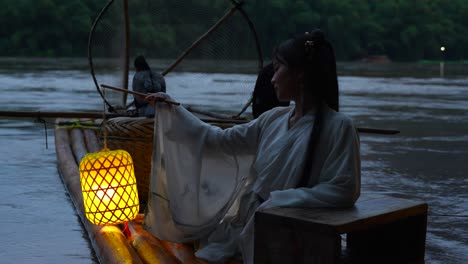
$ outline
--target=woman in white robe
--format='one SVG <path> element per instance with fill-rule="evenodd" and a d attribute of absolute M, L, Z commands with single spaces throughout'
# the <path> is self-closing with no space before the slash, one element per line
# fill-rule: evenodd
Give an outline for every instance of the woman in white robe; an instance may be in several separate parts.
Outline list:
<path fill-rule="evenodd" d="M 360 159 L 358 134 L 350 119 L 338 111 L 338 87 L 336 73 L 336 65 L 333 49 L 320 30 L 298 36 L 283 43 L 275 50 L 274 57 L 275 72 L 272 81 L 279 100 L 294 100 L 294 106 L 274 108 L 253 121 L 224 130 L 205 124 L 181 106 L 174 106 L 159 102 L 155 104 L 157 109 L 155 127 L 152 174 L 148 207 L 144 219 L 145 228 L 160 239 L 181 242 L 200 240 L 200 246 L 195 255 L 211 263 L 222 263 L 231 257 L 242 257 L 244 263 L 253 263 L 253 218 L 256 210 L 280 206 L 297 207 L 352 207 L 360 193 Z M 145 99 L 153 103 L 171 98 L 165 94 L 159 93 L 150 95 Z"/>

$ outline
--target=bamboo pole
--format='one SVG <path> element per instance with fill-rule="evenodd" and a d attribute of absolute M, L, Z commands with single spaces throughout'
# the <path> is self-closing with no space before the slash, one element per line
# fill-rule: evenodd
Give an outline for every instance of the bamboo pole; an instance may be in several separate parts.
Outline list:
<path fill-rule="evenodd" d="M 124 56 L 123 60 L 124 62 L 122 76 L 122 86 L 126 89 L 128 89 L 128 76 L 129 72 L 130 50 L 130 20 L 128 12 L 128 0 L 124 0 L 123 3 L 124 19 L 125 25 L 124 46 Z M 127 95 L 125 92 L 122 96 L 122 107 L 125 108 L 127 99 Z"/>
<path fill-rule="evenodd" d="M 106 88 L 123 92 L 123 93 L 127 94 L 127 93 L 135 95 L 142 97 L 145 97 L 149 95 L 143 93 L 137 92 L 130 90 L 128 90 L 116 87 L 104 84 L 101 84 L 102 89 L 103 88 Z M 168 100 L 164 100 L 163 102 L 165 102 L 169 104 L 178 105 L 180 105 L 180 103 Z"/>
<path fill-rule="evenodd" d="M 39 118 L 86 118 L 99 119 L 103 117 L 102 113 L 98 112 L 44 112 L 36 111 L 38 112 L 15 111 L 0 111 L 0 116 L 3 117 L 26 118 L 32 118 L 30 117 Z M 223 119 L 219 118 L 220 117 L 226 117 L 221 115 L 216 115 L 219 117 L 217 118 L 200 118 L 201 121 L 208 123 L 233 124 L 240 124 L 247 123 L 251 120 L 245 119 Z M 371 134 L 390 135 L 395 135 L 400 133 L 400 130 L 388 129 L 369 128 L 363 127 L 358 127 L 357 131 L 361 133 Z M 122 114 L 105 114 L 106 118 L 123 117 L 128 115 Z M 194 110 L 189 108 L 189 110 L 203 114 L 209 113 L 204 111 Z"/>
<path fill-rule="evenodd" d="M 23 118 L 83 118 L 98 119 L 102 119 L 103 115 L 101 112 L 43 112 L 39 111 L 35 112 L 21 111 L 0 111 L 0 117 Z M 241 120 L 221 119 L 213 118 L 207 117 L 209 118 L 200 118 L 201 121 L 209 123 L 218 123 L 229 124 L 227 123 L 236 124 L 240 124 L 248 122 L 248 120 Z M 106 114 L 105 118 L 124 117 L 130 117 L 125 114 L 114 114 Z"/>
<path fill-rule="evenodd" d="M 144 215 L 140 214 L 132 221 L 128 223 L 128 227 L 130 232 L 129 242 L 140 256 L 144 263 L 167 264 L 181 264 L 176 257 L 171 254 L 163 245 L 161 241 L 143 228 L 142 223 Z"/>
<path fill-rule="evenodd" d="M 222 17 L 222 18 L 205 33 L 201 36 L 189 47 L 175 60 L 175 62 L 170 65 L 162 74 L 163 76 L 167 75 L 167 73 L 171 72 L 188 54 L 213 32 L 225 21 L 235 13 L 235 11 L 239 8 L 236 6 L 232 8 Z"/>
<path fill-rule="evenodd" d="M 26 118 L 34 118 L 86 118 L 99 119 L 103 117 L 102 112 L 50 112 L 44 111 L 46 112 L 38 111 L 0 111 L 0 116 L 3 117 Z M 105 114 L 106 118 L 111 118 L 116 117 L 127 116 L 124 114 Z"/>

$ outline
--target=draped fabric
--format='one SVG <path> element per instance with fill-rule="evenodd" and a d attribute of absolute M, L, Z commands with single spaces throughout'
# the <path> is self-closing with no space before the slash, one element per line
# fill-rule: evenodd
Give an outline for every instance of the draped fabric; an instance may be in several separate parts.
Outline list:
<path fill-rule="evenodd" d="M 352 206 L 359 196 L 360 184 L 360 169 L 359 138 L 351 120 L 344 115 L 327 108 L 325 112 L 325 120 L 321 139 L 314 157 L 313 166 L 307 188 L 296 188 L 302 174 L 306 150 L 313 125 L 314 113 L 310 112 L 299 120 L 293 127 L 288 128 L 288 120 L 293 111 L 293 107 L 280 107 L 272 109 L 251 122 L 223 130 L 209 125 L 202 122 L 181 106 L 171 106 L 164 103 L 157 103 L 156 112 L 152 172 L 149 202 L 144 222 L 147 229 L 160 239 L 181 242 L 199 239 L 202 245 L 195 255 L 211 262 L 220 262 L 241 252 L 245 263 L 253 263 L 253 218 L 255 210 L 279 206 L 304 207 L 345 207 Z"/>

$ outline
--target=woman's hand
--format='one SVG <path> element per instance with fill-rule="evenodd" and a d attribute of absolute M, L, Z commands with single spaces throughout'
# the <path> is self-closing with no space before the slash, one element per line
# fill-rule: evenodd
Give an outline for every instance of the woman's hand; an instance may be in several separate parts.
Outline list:
<path fill-rule="evenodd" d="M 155 105 L 157 101 L 169 102 L 172 101 L 170 96 L 164 93 L 160 92 L 156 93 L 153 93 L 148 95 L 143 99 L 145 100 L 150 104 Z"/>

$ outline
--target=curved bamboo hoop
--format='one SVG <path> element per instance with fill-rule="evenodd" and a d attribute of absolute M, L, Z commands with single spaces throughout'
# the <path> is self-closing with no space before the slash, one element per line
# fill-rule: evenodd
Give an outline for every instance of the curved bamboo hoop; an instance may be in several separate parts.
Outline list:
<path fill-rule="evenodd" d="M 258 71 L 263 67 L 263 55 L 255 26 L 245 11 L 242 7 L 244 3 L 243 1 L 230 0 L 233 6 L 233 7 L 206 32 L 202 35 L 184 51 L 182 53 L 162 74 L 164 76 L 170 72 L 204 40 L 214 32 L 238 10 L 247 23 L 250 30 L 254 38 L 258 58 Z M 113 0 L 110 0 L 101 11 L 93 23 L 88 39 L 88 60 L 92 78 L 97 90 L 107 107 L 109 112 L 114 112 L 115 110 L 105 97 L 104 93 L 101 91 L 100 86 L 95 75 L 93 59 L 92 58 L 92 42 L 96 27 L 101 19 L 113 3 Z M 124 60 L 122 78 L 122 87 L 128 91 L 129 56 L 130 54 L 130 30 L 128 10 L 128 0 L 123 0 L 123 8 L 125 21 Z M 248 100 L 239 112 L 234 116 L 238 118 L 244 112 L 252 102 L 253 96 L 250 96 Z M 127 97 L 127 93 L 122 93 L 122 107 L 125 109 Z"/>

